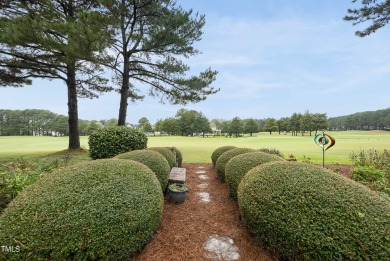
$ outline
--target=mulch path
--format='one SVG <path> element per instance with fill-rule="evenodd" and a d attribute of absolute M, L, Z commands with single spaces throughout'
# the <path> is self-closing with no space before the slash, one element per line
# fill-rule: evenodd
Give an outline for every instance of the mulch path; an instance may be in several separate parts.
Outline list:
<path fill-rule="evenodd" d="M 193 260 L 214 260 L 207 257 L 207 252 L 203 246 L 208 239 L 208 237 L 213 235 L 226 236 L 232 239 L 240 255 L 240 260 L 247 260 L 266 261 L 277 260 L 276 258 L 256 244 L 252 240 L 240 219 L 238 204 L 230 198 L 227 184 L 219 181 L 213 168 L 212 164 L 184 164 L 183 167 L 187 169 L 187 174 L 186 183 L 189 188 L 186 200 L 183 204 L 176 205 L 165 200 L 162 222 L 158 230 L 151 241 L 147 245 L 132 261 L 151 260 L 168 260 L 172 261 Z M 206 192 L 210 194 L 210 202 L 203 202 L 197 193 Z M 208 188 L 201 188 L 197 185 L 207 183 Z M 203 180 L 198 175 L 207 175 L 209 179 Z M 202 170 L 207 173 L 202 174 L 196 173 Z"/>

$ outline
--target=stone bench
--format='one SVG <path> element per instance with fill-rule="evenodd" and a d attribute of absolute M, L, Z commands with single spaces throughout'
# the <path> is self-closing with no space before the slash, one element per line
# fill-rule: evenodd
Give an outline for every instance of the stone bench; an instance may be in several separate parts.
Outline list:
<path fill-rule="evenodd" d="M 170 184 L 175 183 L 180 183 L 184 184 L 186 179 L 186 168 L 173 167 L 170 172 L 169 177 L 168 183 Z"/>

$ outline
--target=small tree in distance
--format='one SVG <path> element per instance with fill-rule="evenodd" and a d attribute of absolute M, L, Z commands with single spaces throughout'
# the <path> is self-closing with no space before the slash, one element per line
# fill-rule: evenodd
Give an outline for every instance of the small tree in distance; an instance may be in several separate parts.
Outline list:
<path fill-rule="evenodd" d="M 235 137 L 238 137 L 244 130 L 244 126 L 243 122 L 239 117 L 235 117 L 231 122 L 230 127 L 230 133 L 235 135 Z"/>
<path fill-rule="evenodd" d="M 258 122 L 255 120 L 251 118 L 244 121 L 244 129 L 245 133 L 250 133 L 250 136 L 252 136 L 252 134 L 258 132 L 260 127 Z"/>
<path fill-rule="evenodd" d="M 145 132 L 152 132 L 152 127 L 149 121 L 146 117 L 143 117 L 138 121 L 139 127 L 140 128 Z"/>
<path fill-rule="evenodd" d="M 264 130 L 270 132 L 271 135 L 273 131 L 278 131 L 278 125 L 275 119 L 273 118 L 269 118 L 266 122 L 264 128 Z"/>

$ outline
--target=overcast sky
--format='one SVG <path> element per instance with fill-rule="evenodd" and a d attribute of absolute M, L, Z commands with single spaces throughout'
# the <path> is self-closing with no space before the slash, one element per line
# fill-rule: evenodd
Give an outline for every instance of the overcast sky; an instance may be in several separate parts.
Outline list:
<path fill-rule="evenodd" d="M 140 118 L 146 116 L 153 124 L 158 119 L 172 117 L 181 108 L 192 109 L 203 112 L 210 120 L 214 118 L 231 119 L 236 116 L 243 118 L 274 118 L 289 117 L 295 112 L 327 113 L 329 118 L 359 112 L 390 108 L 390 26 L 381 29 L 374 34 L 364 38 L 357 37 L 354 33 L 359 27 L 341 19 L 347 14 L 347 9 L 360 6 L 348 0 L 335 1 L 321 0 L 302 0 L 298 1 L 284 0 L 247 0 L 243 1 L 229 0 L 177 0 L 185 10 L 191 9 L 207 16 L 202 41 L 195 45 L 203 53 L 186 61 L 191 67 L 191 72 L 195 74 L 209 67 L 219 72 L 214 86 L 222 90 L 201 103 L 182 106 L 162 104 L 151 97 L 133 104 L 129 103 L 127 122 L 136 123 Z M 21 88 L 0 88 L 0 109 L 46 109 L 59 114 L 67 115 L 67 96 L 65 82 L 34 80 L 33 85 Z M 119 94 L 111 93 L 94 100 L 79 99 L 79 118 L 87 120 L 118 118 L 119 102 Z"/>

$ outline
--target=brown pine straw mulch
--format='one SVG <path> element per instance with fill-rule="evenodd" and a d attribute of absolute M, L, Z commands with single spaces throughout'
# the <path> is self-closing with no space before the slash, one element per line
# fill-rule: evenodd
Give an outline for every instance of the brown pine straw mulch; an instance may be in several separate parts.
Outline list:
<path fill-rule="evenodd" d="M 186 200 L 183 204 L 176 205 L 165 200 L 162 221 L 158 230 L 152 239 L 140 253 L 131 260 L 136 261 L 150 261 L 159 260 L 163 261 L 167 260 L 171 261 L 196 260 L 213 260 L 206 257 L 207 252 L 203 247 L 209 236 L 213 235 L 226 236 L 232 239 L 240 254 L 240 260 L 250 261 L 251 260 L 261 261 L 278 260 L 271 254 L 264 250 L 251 239 L 240 218 L 238 205 L 229 195 L 227 184 L 219 181 L 213 168 L 212 164 L 185 164 L 183 167 L 187 169 L 186 183 L 189 188 Z M 210 195 L 211 202 L 207 203 L 201 201 L 198 192 L 208 192 Z M 196 186 L 202 183 L 208 183 L 208 188 L 200 188 Z M 201 180 L 198 175 L 206 175 L 210 178 L 206 180 Z M 197 174 L 196 171 L 205 170 L 206 174 Z M 202 170 L 198 167 L 204 167 Z"/>

